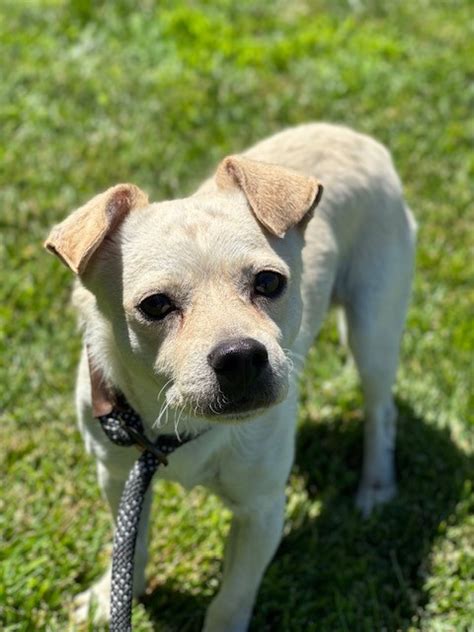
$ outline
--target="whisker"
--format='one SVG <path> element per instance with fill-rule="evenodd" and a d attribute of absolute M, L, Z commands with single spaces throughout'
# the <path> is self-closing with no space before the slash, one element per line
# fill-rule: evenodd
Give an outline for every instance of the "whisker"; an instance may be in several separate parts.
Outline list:
<path fill-rule="evenodd" d="M 289 349 L 282 349 L 289 364 L 289 372 L 293 373 L 295 370 L 299 372 L 303 369 L 306 359 L 303 355 L 293 351 Z"/>
<path fill-rule="evenodd" d="M 162 420 L 164 414 L 166 413 L 167 417 L 166 418 L 166 424 L 168 420 L 167 418 L 168 416 L 168 410 L 170 403 L 166 400 L 160 411 L 159 415 L 157 419 L 153 425 L 159 428 L 162 426 L 161 420 Z"/>
<path fill-rule="evenodd" d="M 174 432 L 179 442 L 181 440 L 178 428 L 179 422 L 179 416 L 177 417 L 175 417 L 174 424 Z"/>
<path fill-rule="evenodd" d="M 166 381 L 160 390 L 157 396 L 157 401 L 159 401 L 160 397 L 163 392 L 172 382 L 172 378 Z"/>
<path fill-rule="evenodd" d="M 169 404 L 165 397 L 165 400 L 161 406 L 157 417 L 152 426 L 159 428 L 161 425 L 161 419 Z M 157 401 L 159 402 L 161 395 L 166 388 L 172 383 L 172 379 L 168 379 L 165 383 L 160 390 L 157 396 Z"/>
<path fill-rule="evenodd" d="M 185 405 L 181 405 L 176 422 L 175 423 L 175 431 L 178 438 L 179 440 L 179 431 L 178 433 L 179 424 L 182 418 L 183 414 L 185 410 Z"/>
<path fill-rule="evenodd" d="M 209 405 L 209 409 L 217 416 L 222 414 L 222 410 L 216 410 L 216 409 L 211 402 Z"/>

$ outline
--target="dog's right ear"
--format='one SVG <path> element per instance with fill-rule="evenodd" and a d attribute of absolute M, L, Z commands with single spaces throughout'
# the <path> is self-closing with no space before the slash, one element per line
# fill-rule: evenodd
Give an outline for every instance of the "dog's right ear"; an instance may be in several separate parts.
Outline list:
<path fill-rule="evenodd" d="M 148 196 L 133 184 L 119 184 L 94 197 L 86 204 L 75 211 L 62 222 L 53 228 L 44 244 L 47 250 L 56 255 L 76 274 L 83 273 L 91 257 L 108 234 L 116 228 L 131 210 L 145 207 L 149 204 Z"/>

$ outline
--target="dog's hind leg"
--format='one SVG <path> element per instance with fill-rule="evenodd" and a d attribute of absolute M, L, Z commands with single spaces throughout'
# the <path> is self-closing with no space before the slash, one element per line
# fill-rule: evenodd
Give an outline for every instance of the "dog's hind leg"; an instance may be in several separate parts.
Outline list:
<path fill-rule="evenodd" d="M 352 295 L 356 298 L 346 306 L 349 344 L 360 376 L 365 406 L 364 450 L 362 474 L 356 503 L 364 515 L 368 516 L 375 505 L 389 501 L 396 494 L 396 486 L 394 456 L 397 412 L 392 393 L 398 365 L 400 341 L 405 320 L 411 273 L 398 270 L 385 279 L 378 287 L 355 289 Z"/>
<path fill-rule="evenodd" d="M 390 332 L 384 332 L 382 323 L 371 322 L 367 325 L 353 313 L 349 315 L 349 342 L 360 376 L 364 398 L 365 408 L 364 449 L 362 475 L 356 501 L 357 505 L 365 516 L 369 515 L 375 504 L 389 501 L 395 494 L 396 490 L 394 459 L 396 428 L 396 409 L 392 395 L 392 387 L 394 383 L 398 362 L 398 348 L 400 336 Z"/>

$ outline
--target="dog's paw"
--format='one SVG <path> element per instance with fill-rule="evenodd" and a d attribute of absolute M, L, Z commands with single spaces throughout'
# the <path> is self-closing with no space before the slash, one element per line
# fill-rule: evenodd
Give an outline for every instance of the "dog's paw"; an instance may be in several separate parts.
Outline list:
<path fill-rule="evenodd" d="M 248 632 L 248 625 L 247 621 L 241 622 L 230 622 L 226 620 L 219 621 L 206 619 L 202 632 Z"/>
<path fill-rule="evenodd" d="M 222 600 L 219 593 L 211 603 L 207 611 L 202 632 L 247 632 L 252 609 L 250 605 L 239 608 L 235 608 L 235 602 L 231 601 L 227 602 Z"/>
<path fill-rule="evenodd" d="M 87 590 L 76 596 L 73 601 L 71 617 L 75 623 L 82 623 L 91 621 L 97 623 L 101 621 L 106 621 L 109 619 L 110 605 L 110 582 L 111 576 L 109 570 L 94 584 Z"/>
<path fill-rule="evenodd" d="M 374 507 L 388 502 L 394 498 L 397 492 L 397 488 L 395 483 L 393 483 L 382 485 L 379 483 L 361 483 L 356 496 L 356 506 L 361 512 L 364 518 L 369 517 Z"/>

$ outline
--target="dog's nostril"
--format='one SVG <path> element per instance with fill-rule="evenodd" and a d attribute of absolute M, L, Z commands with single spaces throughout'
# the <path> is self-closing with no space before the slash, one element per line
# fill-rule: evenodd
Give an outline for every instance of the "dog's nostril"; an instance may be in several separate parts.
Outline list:
<path fill-rule="evenodd" d="M 268 362 L 268 354 L 267 350 L 264 345 L 260 345 L 259 342 L 260 347 L 255 349 L 254 356 L 253 354 L 252 361 L 254 365 L 257 369 L 264 368 Z"/>
<path fill-rule="evenodd" d="M 263 344 L 252 338 L 247 338 L 223 342 L 216 346 L 207 358 L 210 365 L 214 370 L 218 378 L 220 385 L 224 390 L 228 391 L 229 389 L 237 391 L 242 388 L 256 378 L 261 373 L 268 363 L 268 353 L 266 348 Z"/>
<path fill-rule="evenodd" d="M 234 352 L 230 352 L 222 357 L 216 364 L 215 369 L 216 371 L 225 372 L 234 372 L 239 370 L 242 362 L 242 358 L 240 358 L 238 354 Z"/>

